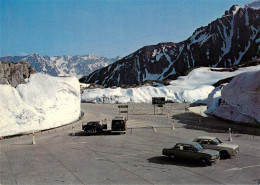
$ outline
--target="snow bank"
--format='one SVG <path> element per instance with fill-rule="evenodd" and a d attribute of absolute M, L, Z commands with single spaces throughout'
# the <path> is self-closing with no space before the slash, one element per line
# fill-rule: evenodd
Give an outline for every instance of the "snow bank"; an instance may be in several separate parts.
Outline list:
<path fill-rule="evenodd" d="M 166 99 L 171 100 L 177 102 L 206 102 L 208 95 L 215 88 L 211 85 L 218 81 L 244 72 L 251 71 L 255 71 L 260 70 L 260 65 L 251 67 L 241 68 L 236 71 L 232 72 L 225 72 L 211 71 L 210 68 L 206 67 L 195 69 L 186 76 L 181 76 L 176 80 L 171 81 L 170 85 L 166 86 L 153 87 L 151 86 L 146 86 L 135 88 L 124 89 L 120 88 L 113 89 L 109 88 L 103 89 L 87 89 L 83 91 L 82 97 L 82 101 L 91 102 L 102 103 L 103 101 L 107 103 L 134 103 L 151 102 L 153 97 L 166 97 Z"/>
<path fill-rule="evenodd" d="M 204 112 L 207 114 L 211 114 L 219 105 L 221 97 L 221 89 L 220 87 L 216 87 L 208 96 L 207 105 L 208 109 Z"/>
<path fill-rule="evenodd" d="M 221 92 L 221 103 L 219 104 L 214 103 L 208 108 L 207 112 L 211 112 L 214 115 L 225 119 L 230 120 L 237 122 L 248 123 L 255 124 L 260 123 L 260 70 L 253 72 L 249 72 L 241 74 L 233 78 L 233 79 L 229 84 L 225 86 Z M 209 102 L 214 102 L 214 96 L 209 96 Z M 215 92 L 219 92 L 216 88 Z"/>
<path fill-rule="evenodd" d="M 85 90 L 81 97 L 83 101 L 89 102 L 93 102 L 102 103 L 104 98 L 105 103 L 127 103 L 131 102 L 135 103 L 150 102 L 152 101 L 152 97 L 165 97 L 170 100 L 177 102 L 193 102 L 200 99 L 204 100 L 208 95 L 214 88 L 213 86 L 203 86 L 199 88 L 186 90 L 177 90 L 177 88 L 172 86 L 157 87 L 147 86 L 142 86 L 144 87 L 134 88 L 125 89 L 119 88 L 113 89 L 109 88 L 105 89 L 89 89 Z"/>
<path fill-rule="evenodd" d="M 78 119 L 80 115 L 80 86 L 78 80 L 74 77 L 53 77 L 42 74 L 34 74 L 28 79 L 26 84 L 20 84 L 15 88 L 9 85 L 0 85 L 0 113 L 1 117 L 0 122 L 0 136 L 4 136 L 17 134 L 30 131 L 46 129 L 63 125 L 69 123 Z"/>

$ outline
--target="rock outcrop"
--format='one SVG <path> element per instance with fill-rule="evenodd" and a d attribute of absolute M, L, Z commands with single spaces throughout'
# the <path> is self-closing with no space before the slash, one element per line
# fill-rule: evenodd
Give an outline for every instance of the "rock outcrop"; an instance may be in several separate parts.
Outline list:
<path fill-rule="evenodd" d="M 0 62 L 0 84 L 9 84 L 14 87 L 15 87 L 19 84 L 25 83 L 25 79 L 30 77 L 30 75 L 35 73 L 35 70 L 32 68 L 30 68 L 30 64 L 25 62 L 12 63 L 4 62 Z"/>

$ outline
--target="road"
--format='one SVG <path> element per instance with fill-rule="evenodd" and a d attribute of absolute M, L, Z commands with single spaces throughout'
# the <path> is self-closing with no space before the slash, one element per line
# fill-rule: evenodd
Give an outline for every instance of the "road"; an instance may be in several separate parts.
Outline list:
<path fill-rule="evenodd" d="M 35 136 L 36 144 L 32 145 L 32 135 L 17 137 L 0 141 L 0 179 L 1 184 L 101 184 L 258 184 L 260 177 L 260 137 L 247 134 L 244 135 L 243 132 L 254 133 L 258 133 L 259 129 L 242 126 L 234 126 L 226 122 L 210 118 L 201 118 L 188 112 L 185 113 L 185 107 L 189 104 L 167 104 L 163 113 L 156 109 L 156 116 L 152 105 L 146 104 L 129 104 L 129 119 L 127 123 L 128 129 L 126 135 L 102 135 L 88 136 L 83 133 L 81 129 L 82 122 L 107 118 L 109 124 L 114 115 L 118 115 L 119 112 L 116 104 L 89 104 L 83 103 L 82 110 L 85 114 L 84 118 L 74 124 L 76 133 L 75 136 L 71 135 L 72 131 L 72 125 L 70 125 L 36 134 Z M 228 135 L 225 129 L 230 127 L 238 132 L 233 134 L 233 143 L 240 145 L 240 153 L 237 155 L 225 160 L 221 160 L 209 167 L 202 167 L 196 163 L 184 161 L 178 161 L 162 156 L 161 152 L 163 147 L 169 147 L 180 141 L 191 140 L 198 136 L 205 135 L 216 136 L 227 143 Z M 172 129 L 172 122 L 173 120 L 175 129 Z"/>

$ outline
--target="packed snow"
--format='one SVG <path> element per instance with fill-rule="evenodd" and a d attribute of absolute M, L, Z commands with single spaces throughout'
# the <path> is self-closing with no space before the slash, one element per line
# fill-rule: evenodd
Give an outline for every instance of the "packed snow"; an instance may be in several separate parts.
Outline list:
<path fill-rule="evenodd" d="M 80 86 L 76 77 L 53 77 L 42 74 L 34 74 L 28 79 L 26 84 L 20 84 L 15 88 L 9 85 L 0 85 L 0 113 L 1 117 L 0 122 L 0 136 L 5 136 L 28 132 L 56 127 L 72 122 L 78 119 L 80 115 Z"/>
<path fill-rule="evenodd" d="M 255 124 L 260 123 L 260 70 L 257 71 L 249 72 L 241 74 L 233 78 L 234 79 L 221 90 L 221 96 L 219 96 L 219 93 L 211 93 L 217 95 L 215 96 L 209 95 L 209 100 L 210 104 L 208 104 L 208 108 L 207 112 L 219 117 L 237 122 L 248 123 Z M 216 89 L 215 92 L 219 92 L 219 89 Z"/>
<path fill-rule="evenodd" d="M 152 87 L 154 86 L 145 86 L 134 88 L 123 89 L 119 87 L 114 89 L 109 88 L 101 89 L 100 88 L 94 89 L 86 89 L 83 93 L 81 99 L 85 102 L 90 102 L 103 103 L 103 99 L 105 103 L 134 103 L 151 102 L 153 97 L 166 97 L 166 99 L 176 102 L 201 102 L 206 103 L 209 94 L 215 88 L 211 85 L 222 79 L 237 75 L 244 72 L 251 71 L 260 71 L 260 65 L 251 67 L 241 68 L 233 72 L 223 72 L 211 71 L 210 68 L 206 67 L 195 69 L 186 76 L 181 76 L 176 80 L 171 81 L 170 85 L 166 86 Z"/>

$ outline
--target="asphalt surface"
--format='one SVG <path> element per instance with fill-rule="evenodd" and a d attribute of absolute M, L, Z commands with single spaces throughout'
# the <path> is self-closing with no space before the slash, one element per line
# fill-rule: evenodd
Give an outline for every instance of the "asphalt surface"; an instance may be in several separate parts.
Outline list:
<path fill-rule="evenodd" d="M 28 135 L 2 140 L 0 142 L 0 184 L 114 184 L 256 184 L 260 184 L 260 137 L 256 136 L 259 132 L 259 128 L 254 128 L 243 126 L 233 124 L 212 118 L 202 118 L 184 110 L 188 104 L 166 104 L 166 109 L 162 111 L 156 108 L 156 115 L 154 115 L 154 109 L 152 105 L 148 104 L 129 104 L 129 119 L 127 123 L 128 128 L 126 135 L 112 135 L 108 132 L 101 135 L 86 135 L 81 129 L 82 122 L 104 119 L 106 118 L 108 123 L 108 127 L 110 127 L 111 120 L 114 116 L 120 114 L 116 104 L 82 104 L 82 111 L 86 113 L 82 120 L 79 121 L 74 124 L 75 137 L 72 133 L 72 125 L 68 125 L 63 127 L 40 133 L 36 133 L 35 138 L 36 144 L 32 145 L 32 135 Z M 175 160 L 162 156 L 161 152 L 164 147 L 170 147 L 181 141 L 192 140 L 196 137 L 202 135 L 216 136 L 225 142 L 237 144 L 240 146 L 240 153 L 237 155 L 225 160 L 221 160 L 211 166 L 203 167 L 196 162 Z M 227 141 L 228 137 L 227 128 L 231 127 L 233 131 L 232 138 L 232 142 Z M 172 129 L 172 121 L 174 121 L 174 129 Z"/>

